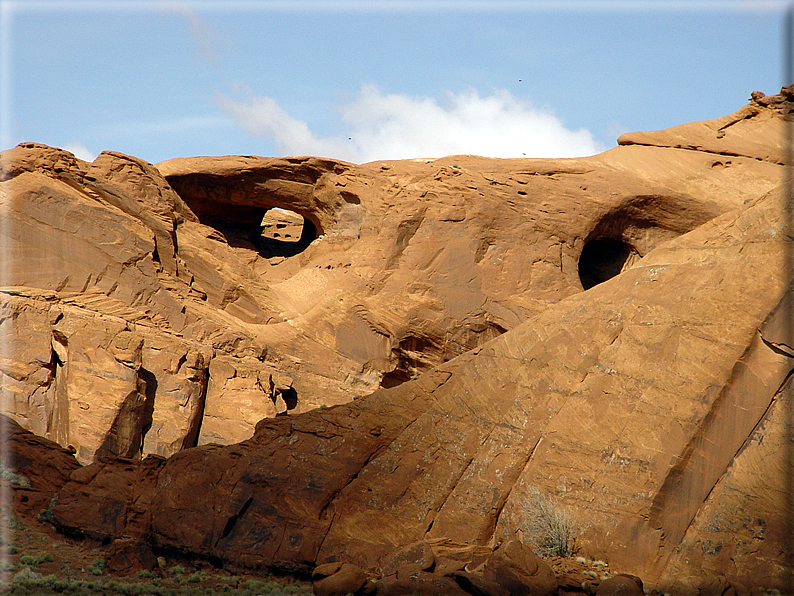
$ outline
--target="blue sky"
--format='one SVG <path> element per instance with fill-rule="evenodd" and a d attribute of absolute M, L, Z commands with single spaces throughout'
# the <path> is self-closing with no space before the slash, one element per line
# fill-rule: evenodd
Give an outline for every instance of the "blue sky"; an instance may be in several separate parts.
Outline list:
<path fill-rule="evenodd" d="M 25 141 L 37 141 L 73 150 L 86 158 L 108 148 L 154 162 L 180 156 L 242 154 L 266 155 L 313 154 L 359 162 L 383 158 L 434 157 L 450 153 L 542 157 L 586 155 L 609 148 L 621 132 L 663 128 L 690 121 L 720 117 L 741 107 L 754 89 L 773 94 L 782 86 L 782 25 L 785 2 L 749 1 L 620 2 L 446 1 L 441 0 L 349 1 L 90 1 L 0 0 L 2 65 L 0 149 Z"/>

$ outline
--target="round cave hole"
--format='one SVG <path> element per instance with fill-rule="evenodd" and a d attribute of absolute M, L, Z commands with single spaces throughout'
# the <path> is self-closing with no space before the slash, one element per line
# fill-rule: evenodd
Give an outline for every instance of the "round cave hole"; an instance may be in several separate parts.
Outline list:
<path fill-rule="evenodd" d="M 633 255 L 637 254 L 636 249 L 623 241 L 611 239 L 594 239 L 585 243 L 580 256 L 578 267 L 579 276 L 583 289 L 587 290 L 617 275 L 622 271 Z"/>

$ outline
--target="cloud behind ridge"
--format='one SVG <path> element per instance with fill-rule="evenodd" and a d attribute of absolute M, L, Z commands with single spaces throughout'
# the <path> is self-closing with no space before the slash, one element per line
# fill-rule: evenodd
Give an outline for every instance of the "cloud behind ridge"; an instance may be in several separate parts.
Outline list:
<path fill-rule="evenodd" d="M 339 112 L 348 132 L 343 136 L 319 136 L 312 132 L 307 123 L 293 118 L 273 98 L 249 95 L 243 102 L 218 93 L 216 100 L 220 108 L 248 133 L 271 140 L 281 155 L 317 155 L 360 163 L 377 160 L 434 157 L 456 154 L 472 154 L 490 157 L 575 157 L 595 154 L 605 149 L 587 129 L 570 130 L 549 111 L 541 110 L 501 89 L 483 97 L 474 89 L 449 94 L 442 105 L 435 98 L 410 96 L 405 94 L 382 94 L 374 85 L 364 85 L 354 100 L 339 107 Z"/>

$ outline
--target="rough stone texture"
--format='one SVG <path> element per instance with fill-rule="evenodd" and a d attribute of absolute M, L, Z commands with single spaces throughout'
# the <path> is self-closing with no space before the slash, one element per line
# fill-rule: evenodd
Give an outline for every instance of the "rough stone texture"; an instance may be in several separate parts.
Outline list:
<path fill-rule="evenodd" d="M 783 390 L 794 365 L 783 327 L 783 251 L 788 247 L 780 205 L 781 166 L 762 140 L 779 124 L 779 103 L 756 101 L 731 127 L 706 123 L 694 128 L 691 149 L 659 132 L 655 146 L 627 143 L 596 157 L 571 160 L 487 160 L 468 156 L 356 166 L 318 159 L 190 158 L 157 166 L 186 208 L 171 245 L 151 227 L 165 223 L 101 208 L 130 221 L 129 234 L 142 227 L 128 278 L 104 297 L 139 296 L 124 308 L 143 310 L 140 320 L 100 315 L 95 328 L 118 330 L 92 353 L 74 317 L 84 316 L 87 285 L 69 278 L 63 287 L 30 284 L 7 292 L 10 313 L 25 313 L 53 339 L 23 349 L 2 368 L 23 406 L 16 418 L 33 420 L 34 384 L 44 412 L 55 411 L 60 362 L 74 361 L 83 387 L 95 361 L 114 372 L 107 401 L 120 412 L 100 436 L 84 431 L 87 450 L 115 444 L 140 457 L 153 374 L 159 388 L 178 366 L 155 373 L 145 359 L 149 335 L 170 338 L 173 355 L 207 349 L 208 388 L 191 394 L 215 401 L 216 427 L 201 428 L 166 460 L 101 460 L 76 472 L 60 492 L 54 519 L 63 527 L 107 537 L 127 535 L 245 566 L 305 570 L 335 560 L 378 571 L 403 547 L 424 540 L 436 552 L 442 544 L 470 545 L 472 566 L 482 553 L 510 545 L 524 553 L 544 542 L 534 521 L 572 519 L 573 537 L 553 524 L 560 545 L 574 538 L 581 551 L 662 590 L 720 574 L 737 583 L 775 587 L 782 576 L 784 533 Z M 255 237 L 267 207 L 288 207 L 305 216 L 321 235 L 297 255 L 273 255 L 273 243 Z M 293 414 L 258 421 L 251 437 L 233 445 L 216 445 L 230 402 L 254 407 L 257 386 L 266 405 L 298 395 Z M 420 573 L 378 585 L 378 593 L 457 593 L 464 588 L 451 577 Z M 55 179 L 25 169 L 17 179 L 58 186 Z M 77 356 L 64 352 L 55 327 L 74 340 Z M 244 413 L 228 423 L 229 432 L 248 432 Z M 173 275 L 159 252 L 174 247 Z M 64 205 L 95 204 L 70 194 Z M 162 179 L 156 197 L 171 197 Z M 46 154 L 44 149 L 22 147 L 13 151 Z M 701 140 L 711 134 L 721 154 Z M 162 399 L 155 389 L 153 420 Z M 58 164 L 69 156 L 52 150 Z M 307 409 L 324 400 L 333 407 Z"/>
<path fill-rule="evenodd" d="M 313 593 L 317 596 L 345 596 L 349 594 L 355 594 L 359 593 L 368 580 L 364 571 L 360 568 L 354 565 L 345 563 L 340 565 L 338 569 L 329 575 L 323 577 L 313 578 Z"/>
<path fill-rule="evenodd" d="M 469 156 L 355 164 L 308 157 L 277 159 L 239 156 L 174 159 L 156 166 L 117 152 L 105 152 L 89 164 L 65 151 L 29 142 L 2 153 L 2 251 L 4 262 L 2 333 L 13 340 L 0 363 L 4 391 L 13 402 L 8 413 L 29 430 L 75 448 L 82 464 L 102 456 L 168 455 L 197 444 L 230 444 L 250 437 L 258 419 L 351 401 L 380 387 L 396 386 L 516 327 L 557 302 L 630 265 L 654 247 L 760 195 L 778 183 L 781 169 L 767 142 L 777 132 L 781 103 L 763 96 L 728 118 L 697 125 L 698 150 L 682 149 L 660 131 L 652 143 L 636 140 L 590 158 L 562 160 L 498 160 Z M 701 139 L 728 130 L 718 143 L 736 148 L 733 156 L 716 155 Z"/>
<path fill-rule="evenodd" d="M 485 580 L 493 582 L 501 586 L 513 596 L 550 596 L 557 593 L 557 580 L 550 567 L 544 562 L 530 549 L 517 540 L 509 540 L 498 547 L 486 562 L 483 575 Z"/>
<path fill-rule="evenodd" d="M 464 591 L 475 596 L 512 596 L 512 593 L 501 585 L 495 582 L 486 580 L 476 574 L 459 571 L 455 571 L 449 575 Z"/>
<path fill-rule="evenodd" d="M 465 590 L 452 578 L 429 573 L 418 573 L 407 579 L 388 579 L 378 582 L 376 596 L 471 596 L 471 592 Z M 496 594 L 492 596 L 502 596 Z"/>
<path fill-rule="evenodd" d="M 0 432 L 3 447 L 0 451 L 0 461 L 4 469 L 0 487 L 4 503 L 9 495 L 15 511 L 25 514 L 38 514 L 47 508 L 55 495 L 69 480 L 70 474 L 80 466 L 72 453 L 53 442 L 26 431 L 13 420 L 0 414 Z"/>
<path fill-rule="evenodd" d="M 157 566 L 157 560 L 149 544 L 141 541 L 130 538 L 120 538 L 112 541 L 109 546 L 105 561 L 107 570 L 114 574 L 130 574 L 142 570 L 154 570 Z"/>
<path fill-rule="evenodd" d="M 389 560 L 383 567 L 382 574 L 385 577 L 393 575 L 398 575 L 400 572 L 409 574 L 418 571 L 430 571 L 435 565 L 435 557 L 429 544 L 425 541 L 419 541 L 419 542 L 409 545 L 402 549 Z"/>
<path fill-rule="evenodd" d="M 141 541 L 148 541 L 151 537 L 152 500 L 157 474 L 165 463 L 164 457 L 151 456 L 141 461 L 118 458 L 104 458 L 72 472 L 66 491 L 60 491 L 52 513 L 56 528 L 67 533 L 83 535 L 103 541 L 119 538 L 131 538 Z M 91 504 L 85 507 L 88 500 Z"/>
<path fill-rule="evenodd" d="M 625 574 L 620 574 L 604 580 L 600 583 L 596 592 L 596 596 L 644 596 L 643 584 L 639 577 Z"/>

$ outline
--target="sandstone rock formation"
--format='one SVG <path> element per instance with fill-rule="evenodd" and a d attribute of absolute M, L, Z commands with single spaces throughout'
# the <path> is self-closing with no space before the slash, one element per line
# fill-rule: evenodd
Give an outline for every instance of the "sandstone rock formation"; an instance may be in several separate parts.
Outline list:
<path fill-rule="evenodd" d="M 8 412 L 28 429 L 74 448 L 83 464 L 105 455 L 171 454 L 196 444 L 229 444 L 249 438 L 258 419 L 346 402 L 380 387 L 396 386 L 523 323 L 555 303 L 617 273 L 661 243 L 768 191 L 780 181 L 779 146 L 769 142 L 778 126 L 777 108 L 754 105 L 739 110 L 720 147 L 686 151 L 660 133 L 629 138 L 630 143 L 590 158 L 563 160 L 497 160 L 468 156 L 357 165 L 315 158 L 276 159 L 244 157 L 174 159 L 155 166 L 122 154 L 105 151 L 90 165 L 59 149 L 28 143 L 3 153 L 3 334 L 12 340 L 2 362 L 3 386 L 13 404 Z M 724 130 L 723 119 L 698 127 L 698 138 Z M 298 240 L 297 222 L 290 212 L 305 218 Z M 292 238 L 275 237 L 281 224 Z"/>
<path fill-rule="evenodd" d="M 500 160 L 461 156 L 432 160 L 351 164 L 313 158 L 188 158 L 152 165 L 110 152 L 88 165 L 59 150 L 24 144 L 3 157 L 9 208 L 3 213 L 11 286 L 4 289 L 5 332 L 17 337 L 1 368 L 16 420 L 75 449 L 85 466 L 60 492 L 53 519 L 61 528 L 107 539 L 129 537 L 239 565 L 305 569 L 334 560 L 378 571 L 407 545 L 425 541 L 435 559 L 474 561 L 514 541 L 537 550 L 574 541 L 581 552 L 641 578 L 646 586 L 683 590 L 708 575 L 722 574 L 741 584 L 774 587 L 781 577 L 786 524 L 784 516 L 783 399 L 794 353 L 785 340 L 783 251 L 787 246 L 781 200 L 781 101 L 760 97 L 731 117 L 654 133 L 626 134 L 618 147 L 595 157 L 566 160 Z M 272 208 L 292 210 L 305 219 L 300 238 L 287 246 L 265 229 Z M 537 521 L 557 514 L 574 522 L 572 532 L 540 536 Z"/>
<path fill-rule="evenodd" d="M 54 496 L 68 482 L 73 471 L 81 467 L 70 452 L 53 442 L 35 435 L 23 429 L 16 422 L 0 414 L 0 432 L 3 448 L 0 452 L 0 498 L 3 504 L 11 503 L 17 513 L 37 515 L 48 508 Z"/>

